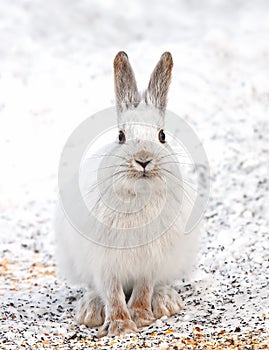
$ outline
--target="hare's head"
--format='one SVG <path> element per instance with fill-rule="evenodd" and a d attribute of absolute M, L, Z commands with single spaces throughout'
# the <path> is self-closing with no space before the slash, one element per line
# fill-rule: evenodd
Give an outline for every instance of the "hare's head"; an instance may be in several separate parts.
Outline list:
<path fill-rule="evenodd" d="M 173 64 L 172 57 L 169 52 L 164 52 L 152 73 L 146 92 L 139 94 L 134 74 L 126 53 L 121 51 L 116 56 L 114 62 L 114 77 L 119 134 L 118 139 L 119 145 L 122 149 L 121 153 L 127 162 L 128 167 L 126 170 L 128 177 L 139 178 L 145 177 L 150 178 L 156 177 L 161 178 L 164 158 L 171 155 L 171 150 L 166 141 L 164 127 L 168 90 L 171 80 L 171 75 Z"/>

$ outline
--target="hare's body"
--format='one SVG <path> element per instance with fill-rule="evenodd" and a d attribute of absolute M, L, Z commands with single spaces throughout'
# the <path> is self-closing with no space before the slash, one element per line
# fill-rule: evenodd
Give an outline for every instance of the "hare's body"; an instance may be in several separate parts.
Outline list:
<path fill-rule="evenodd" d="M 133 236 L 131 231 L 129 237 L 109 237 L 111 226 L 123 225 L 131 229 L 136 225 L 143 225 L 143 217 L 149 220 L 162 210 L 165 199 L 158 191 L 157 195 L 152 194 L 151 201 L 143 211 L 127 215 L 123 213 L 116 213 L 100 203 L 98 207 L 99 214 L 106 218 L 107 229 L 98 232 L 99 227 L 89 227 L 90 237 L 100 238 L 95 242 L 78 233 L 70 223 L 59 207 L 56 223 L 60 250 L 59 254 L 64 272 L 66 277 L 74 283 L 80 283 L 87 287 L 93 285 L 102 292 L 102 276 L 111 275 L 116 271 L 117 275 L 125 290 L 130 289 L 136 281 L 146 276 L 155 283 L 164 282 L 170 282 L 177 278 L 181 278 L 188 271 L 195 244 L 193 240 L 193 234 L 187 235 L 183 233 L 184 224 L 189 213 L 187 210 L 178 217 L 173 224 L 169 223 L 170 213 L 162 213 L 162 220 L 167 226 L 165 232 L 157 233 L 156 237 L 150 233 L 149 240 L 146 239 L 147 233 L 142 226 L 140 234 L 144 237 L 142 244 L 139 244 L 139 237 Z M 112 245 L 116 242 L 121 243 L 118 248 L 110 248 L 109 241 Z M 102 236 L 106 237 L 106 246 L 98 243 L 102 241 Z M 184 209 L 189 209 L 189 204 L 185 203 Z M 179 201 L 178 207 L 182 206 Z M 127 245 L 133 247 L 128 249 Z M 169 206 L 165 209 L 170 210 Z"/>
<path fill-rule="evenodd" d="M 148 89 L 144 96 L 144 103 L 138 92 L 133 73 L 126 54 L 120 52 L 114 61 L 115 75 L 115 87 L 117 100 L 118 122 L 120 130 L 119 141 L 102 149 L 100 155 L 94 165 L 101 175 L 98 179 L 92 175 L 92 159 L 86 162 L 81 170 L 82 175 L 80 181 L 82 195 L 91 215 L 85 222 L 82 233 L 77 231 L 59 206 L 56 222 L 56 229 L 58 240 L 58 256 L 66 276 L 74 282 L 86 286 L 88 291 L 78 304 L 77 317 L 78 322 L 91 326 L 99 326 L 103 324 L 99 334 L 121 334 L 136 330 L 136 326 L 148 325 L 155 319 L 164 315 L 170 316 L 180 310 L 179 295 L 168 285 L 188 271 L 197 240 L 194 233 L 185 235 L 185 227 L 191 211 L 192 200 L 185 196 L 184 187 L 178 172 L 178 159 L 169 145 L 165 143 L 163 131 L 167 92 L 171 77 L 172 59 L 169 53 L 164 54 L 152 74 Z M 102 154 L 107 161 L 101 163 Z M 129 302 L 126 306 L 126 296 Z"/>

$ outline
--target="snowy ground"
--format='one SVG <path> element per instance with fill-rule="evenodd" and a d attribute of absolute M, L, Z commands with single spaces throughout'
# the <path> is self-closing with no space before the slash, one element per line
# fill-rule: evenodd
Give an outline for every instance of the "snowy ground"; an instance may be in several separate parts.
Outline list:
<path fill-rule="evenodd" d="M 207 349 L 233 348 L 248 349 L 269 347 L 269 291 L 268 287 L 269 247 L 268 233 L 269 167 L 269 43 L 269 5 L 267 1 L 172 1 L 83 1 L 0 0 L 0 155 L 1 159 L 0 184 L 0 236 L 1 240 L 0 263 L 0 343 L 2 349 L 39 348 L 145 348 L 202 348 L 207 344 Z M 211 178 L 211 193 L 196 271 L 193 281 L 179 285 L 185 309 L 181 314 L 170 319 L 157 321 L 155 325 L 144 329 L 135 337 L 96 339 L 96 331 L 76 326 L 72 317 L 79 291 L 72 289 L 56 276 L 51 219 L 57 191 L 57 165 L 62 146 L 74 127 L 87 116 L 111 105 L 114 101 L 112 60 L 119 49 L 127 52 L 135 70 L 139 86 L 143 89 L 155 64 L 164 51 L 171 50 L 174 60 L 173 80 L 170 92 L 169 109 L 179 114 L 189 122 L 202 140 L 210 162 Z"/>

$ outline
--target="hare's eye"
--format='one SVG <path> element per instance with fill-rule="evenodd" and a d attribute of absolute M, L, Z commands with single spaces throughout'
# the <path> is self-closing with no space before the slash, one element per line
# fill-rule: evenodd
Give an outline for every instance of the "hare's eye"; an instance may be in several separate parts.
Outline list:
<path fill-rule="evenodd" d="M 120 130 L 119 133 L 119 137 L 118 135 L 119 140 L 119 144 L 120 142 L 121 144 L 125 142 L 126 141 L 126 137 L 124 131 Z"/>
<path fill-rule="evenodd" d="M 159 141 L 162 143 L 165 143 L 165 134 L 163 130 L 164 129 L 161 129 L 158 134 Z"/>

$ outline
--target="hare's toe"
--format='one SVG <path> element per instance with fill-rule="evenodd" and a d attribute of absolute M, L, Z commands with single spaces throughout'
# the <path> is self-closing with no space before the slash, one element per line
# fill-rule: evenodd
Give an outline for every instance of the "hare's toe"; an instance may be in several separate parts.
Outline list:
<path fill-rule="evenodd" d="M 100 326 L 104 323 L 105 315 L 104 305 L 101 299 L 96 293 L 92 292 L 87 292 L 79 301 L 77 306 L 75 319 L 79 324 L 83 324 L 89 327 L 96 327 Z"/>
<path fill-rule="evenodd" d="M 159 286 L 155 288 L 152 299 L 152 307 L 153 313 L 156 318 L 159 318 L 163 316 L 167 316 L 169 317 L 180 312 L 183 308 L 181 305 L 181 300 L 178 293 L 172 287 L 166 286 Z"/>
<path fill-rule="evenodd" d="M 129 311 L 132 319 L 135 323 L 138 328 L 141 327 L 147 326 L 151 324 L 155 321 L 155 318 L 151 310 L 147 309 L 130 308 Z"/>
<path fill-rule="evenodd" d="M 98 333 L 98 337 L 109 336 L 117 336 L 124 335 L 132 333 L 136 333 L 138 330 L 135 323 L 131 320 L 110 320 L 106 322 L 105 322 L 103 326 L 99 329 Z"/>

